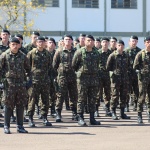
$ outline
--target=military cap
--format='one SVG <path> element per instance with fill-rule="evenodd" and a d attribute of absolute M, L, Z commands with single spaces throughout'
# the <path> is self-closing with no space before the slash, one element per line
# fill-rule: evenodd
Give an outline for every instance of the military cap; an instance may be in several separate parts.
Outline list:
<path fill-rule="evenodd" d="M 138 40 L 138 37 L 135 35 L 133 35 L 129 38 Z"/>
<path fill-rule="evenodd" d="M 123 40 L 118 40 L 117 43 L 120 44 L 125 45 Z"/>
<path fill-rule="evenodd" d="M 104 40 L 109 42 L 109 38 L 105 37 L 102 37 L 101 40 L 102 42 Z"/>
<path fill-rule="evenodd" d="M 10 32 L 6 29 L 2 29 L 1 33 L 2 32 L 4 32 L 10 34 Z"/>
<path fill-rule="evenodd" d="M 54 38 L 49 38 L 48 41 L 52 41 L 55 45 L 56 47 L 56 43 Z"/>
<path fill-rule="evenodd" d="M 13 37 L 19 38 L 18 37 L 23 40 L 23 36 L 21 34 L 17 34 Z"/>
<path fill-rule="evenodd" d="M 95 41 L 99 41 L 100 43 L 100 39 L 99 38 L 95 38 Z"/>
<path fill-rule="evenodd" d="M 38 36 L 36 40 L 40 40 L 45 41 L 45 38 L 41 36 Z"/>
<path fill-rule="evenodd" d="M 35 35 L 40 36 L 39 32 L 35 31 L 33 31 L 32 34 Z"/>
<path fill-rule="evenodd" d="M 66 37 L 68 37 L 73 40 L 73 37 L 70 35 L 64 35 L 64 39 Z"/>
<path fill-rule="evenodd" d="M 117 41 L 117 38 L 115 37 L 110 37 L 110 41 L 112 39 L 116 41 Z"/>
<path fill-rule="evenodd" d="M 144 43 L 146 41 L 150 41 L 150 36 L 148 36 L 144 38 Z"/>
<path fill-rule="evenodd" d="M 79 42 L 79 39 L 77 38 L 73 41 L 75 41 Z"/>
<path fill-rule="evenodd" d="M 46 35 L 45 38 L 45 40 L 48 40 L 49 39 Z"/>
<path fill-rule="evenodd" d="M 94 41 L 95 41 L 94 37 L 91 35 L 86 35 L 86 38 L 89 38 L 93 40 Z"/>
<path fill-rule="evenodd" d="M 86 34 L 81 33 L 79 36 L 82 37 L 86 37 Z"/>
<path fill-rule="evenodd" d="M 12 42 L 20 44 L 20 41 L 15 37 L 14 37 L 10 39 L 10 42 Z"/>

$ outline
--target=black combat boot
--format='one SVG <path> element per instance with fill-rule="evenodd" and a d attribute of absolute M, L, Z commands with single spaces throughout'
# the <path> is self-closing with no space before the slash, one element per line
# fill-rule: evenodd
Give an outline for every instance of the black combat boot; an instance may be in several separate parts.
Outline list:
<path fill-rule="evenodd" d="M 112 119 L 115 120 L 119 120 L 116 114 L 116 108 L 112 108 Z"/>
<path fill-rule="evenodd" d="M 57 116 L 56 115 L 55 106 L 53 105 L 52 107 L 51 105 L 51 109 L 50 114 L 53 118 Z"/>
<path fill-rule="evenodd" d="M 20 133 L 28 133 L 28 131 L 23 128 L 25 127 L 18 125 L 17 126 L 17 132 Z"/>
<path fill-rule="evenodd" d="M 83 113 L 79 113 L 78 116 L 78 125 L 82 126 L 86 126 L 86 122 L 84 120 Z"/>
<path fill-rule="evenodd" d="M 130 117 L 125 114 L 124 111 L 124 107 L 121 107 L 120 110 L 120 118 L 125 119 L 130 119 Z"/>
<path fill-rule="evenodd" d="M 108 104 L 106 105 L 105 106 L 105 112 L 106 110 L 105 116 L 112 117 L 112 113 L 110 111 L 110 105 Z"/>
<path fill-rule="evenodd" d="M 90 115 L 90 124 L 93 125 L 100 125 L 101 123 L 100 122 L 95 120 L 94 116 L 94 112 L 91 112 Z"/>
<path fill-rule="evenodd" d="M 138 112 L 138 116 L 137 121 L 139 124 L 143 123 L 142 116 L 142 112 Z"/>
<path fill-rule="evenodd" d="M 33 121 L 33 115 L 29 115 L 29 124 L 28 122 L 29 126 L 30 127 L 35 127 L 35 123 Z"/>
<path fill-rule="evenodd" d="M 72 120 L 77 121 L 78 121 L 77 110 L 74 106 L 72 109 Z"/>
<path fill-rule="evenodd" d="M 100 106 L 96 105 L 96 110 L 94 114 L 95 117 L 99 117 L 99 107 Z"/>
<path fill-rule="evenodd" d="M 4 109 L 4 133 L 6 134 L 10 134 L 11 133 L 9 127 L 10 129 L 10 118 L 12 113 L 12 109 L 8 108 L 5 106 Z"/>
<path fill-rule="evenodd" d="M 12 109 L 11 120 L 9 121 L 13 122 L 16 122 L 16 116 L 15 118 L 14 113 Z"/>
<path fill-rule="evenodd" d="M 0 122 L 0 127 L 4 127 L 5 126 L 1 123 Z"/>
<path fill-rule="evenodd" d="M 43 115 L 43 124 L 46 126 L 52 126 L 52 124 L 48 121 L 47 116 L 48 115 Z"/>
<path fill-rule="evenodd" d="M 61 111 L 62 110 L 58 109 L 56 111 L 56 122 L 61 122 Z"/>
<path fill-rule="evenodd" d="M 24 122 L 29 122 L 29 121 L 24 115 Z"/>
<path fill-rule="evenodd" d="M 133 111 L 137 111 L 137 102 L 134 102 L 133 107 Z"/>
<path fill-rule="evenodd" d="M 0 113 L 0 118 L 3 118 L 4 117 L 3 114 Z"/>

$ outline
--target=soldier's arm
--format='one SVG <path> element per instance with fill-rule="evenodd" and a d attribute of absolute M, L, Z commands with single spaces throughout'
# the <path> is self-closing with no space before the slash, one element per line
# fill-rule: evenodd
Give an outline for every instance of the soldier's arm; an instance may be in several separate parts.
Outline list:
<path fill-rule="evenodd" d="M 140 70 L 141 58 L 141 53 L 138 53 L 135 58 L 133 66 L 134 71 L 135 70 Z"/>
<path fill-rule="evenodd" d="M 76 71 L 78 71 L 81 61 L 81 54 L 79 50 L 77 50 L 74 55 L 73 59 L 72 60 L 72 68 Z"/>
<path fill-rule="evenodd" d="M 31 67 L 30 63 L 29 58 L 25 56 L 24 64 L 24 68 L 28 77 L 31 78 Z"/>
<path fill-rule="evenodd" d="M 113 54 L 110 54 L 107 60 L 106 67 L 107 70 L 109 71 L 113 71 Z"/>
<path fill-rule="evenodd" d="M 0 81 L 1 81 L 4 70 L 4 68 L 5 56 L 3 52 L 0 56 Z"/>
<path fill-rule="evenodd" d="M 31 51 L 27 53 L 27 57 L 30 65 L 32 69 L 32 55 Z"/>

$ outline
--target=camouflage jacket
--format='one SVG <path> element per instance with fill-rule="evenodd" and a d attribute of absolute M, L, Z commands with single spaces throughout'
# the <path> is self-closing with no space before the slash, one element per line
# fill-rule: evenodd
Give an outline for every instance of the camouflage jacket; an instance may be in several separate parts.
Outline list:
<path fill-rule="evenodd" d="M 9 49 L 9 46 L 3 46 L 2 41 L 0 41 L 0 55 L 8 49 Z"/>
<path fill-rule="evenodd" d="M 34 48 L 36 48 L 36 46 L 35 46 L 31 43 L 24 46 L 24 47 L 27 51 L 28 52 L 32 50 Z"/>

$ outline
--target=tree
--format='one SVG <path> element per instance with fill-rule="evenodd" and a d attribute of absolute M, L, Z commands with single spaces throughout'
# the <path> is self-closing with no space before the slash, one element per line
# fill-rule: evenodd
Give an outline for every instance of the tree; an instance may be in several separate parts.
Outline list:
<path fill-rule="evenodd" d="M 0 28 L 2 29 L 6 29 L 18 31 L 24 31 L 24 35 L 27 36 L 28 36 L 29 32 L 26 32 L 31 30 L 34 23 L 34 19 L 33 18 L 31 19 L 27 18 L 27 13 L 34 14 L 36 17 L 37 15 L 37 13 L 35 13 L 35 10 L 39 10 L 40 7 L 40 10 L 44 10 L 44 7 L 41 5 L 35 5 L 35 0 L 4 0 L 0 0 L 0 13 L 3 14 L 0 18 Z M 34 1 L 34 6 L 33 4 Z"/>

